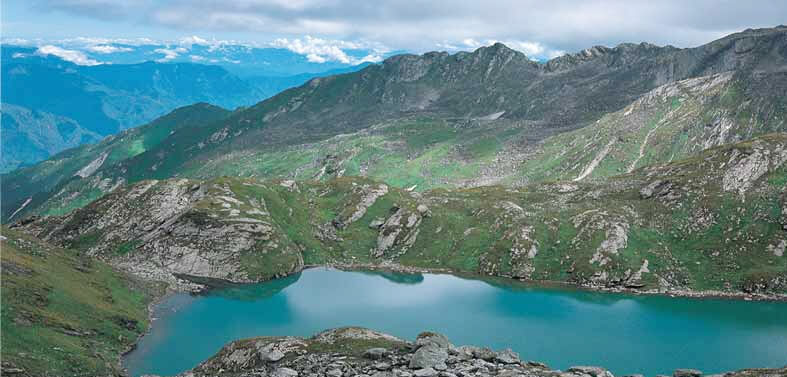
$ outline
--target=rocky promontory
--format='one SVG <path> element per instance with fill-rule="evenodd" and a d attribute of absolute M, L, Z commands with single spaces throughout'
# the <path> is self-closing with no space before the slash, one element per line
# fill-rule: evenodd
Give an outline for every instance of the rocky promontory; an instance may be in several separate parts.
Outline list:
<path fill-rule="evenodd" d="M 309 338 L 291 337 L 260 337 L 231 342 L 215 355 L 179 377 L 200 377 L 215 376 L 238 377 L 244 376 L 303 377 L 327 376 L 332 377 L 483 377 L 489 376 L 514 377 L 614 377 L 612 373 L 602 367 L 592 366 L 574 366 L 561 371 L 553 369 L 540 362 L 522 360 L 517 353 L 509 349 L 496 351 L 483 347 L 454 345 L 443 335 L 432 332 L 423 332 L 412 342 L 364 328 L 350 327 L 324 331 Z M 787 367 L 776 369 L 749 369 L 715 375 L 721 377 L 787 376 Z M 703 372 L 692 369 L 678 369 L 673 372 L 673 377 L 701 377 Z"/>

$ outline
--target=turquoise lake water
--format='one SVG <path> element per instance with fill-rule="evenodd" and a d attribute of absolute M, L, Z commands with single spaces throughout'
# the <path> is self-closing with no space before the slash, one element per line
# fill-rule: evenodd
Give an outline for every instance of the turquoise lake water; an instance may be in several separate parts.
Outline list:
<path fill-rule="evenodd" d="M 525 286 L 435 274 L 411 275 L 369 272 L 347 272 L 317 267 L 277 281 L 213 291 L 208 294 L 196 296 L 181 294 L 171 296 L 158 306 L 150 334 L 142 338 L 137 349 L 125 357 L 125 365 L 134 377 L 144 374 L 174 375 L 189 369 L 212 355 L 231 340 L 266 335 L 289 335 L 308 336 L 325 329 L 346 326 L 364 326 L 411 340 L 421 331 L 430 330 L 445 334 L 456 345 L 468 344 L 488 346 L 494 349 L 513 348 L 525 360 L 538 360 L 560 370 L 576 364 L 605 366 L 618 376 L 631 373 L 670 374 L 675 368 L 694 368 L 710 373 L 753 367 L 779 367 L 787 365 L 787 303 L 707 299 L 692 299 L 600 293 Z"/>

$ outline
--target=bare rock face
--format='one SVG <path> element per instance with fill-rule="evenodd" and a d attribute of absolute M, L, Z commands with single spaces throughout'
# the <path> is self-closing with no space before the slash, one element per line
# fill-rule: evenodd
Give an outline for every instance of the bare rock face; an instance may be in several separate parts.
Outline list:
<path fill-rule="evenodd" d="M 677 199 L 681 196 L 675 188 L 673 184 L 669 181 L 661 180 L 655 180 L 641 189 L 640 192 L 640 197 L 643 199 L 650 199 L 656 197 L 663 198 L 667 200 L 672 200 Z"/>
<path fill-rule="evenodd" d="M 376 201 L 380 197 L 388 193 L 388 186 L 384 184 L 380 184 L 376 187 L 370 187 L 367 185 L 363 186 L 364 193 L 356 209 L 349 218 L 347 222 L 349 224 L 359 220 Z"/>
<path fill-rule="evenodd" d="M 779 167 L 787 161 L 787 148 L 770 149 L 766 148 L 756 141 L 750 150 L 734 149 L 728 162 L 728 167 L 723 179 L 723 190 L 728 191 L 737 192 L 741 194 L 745 193 L 753 184 L 757 180 L 770 171 Z"/>
<path fill-rule="evenodd" d="M 98 201 L 92 206 L 62 218 L 46 218 L 46 230 L 31 223 L 30 228 L 37 231 L 41 237 L 66 246 L 80 245 L 92 254 L 145 279 L 168 282 L 175 288 L 190 289 L 197 287 L 183 278 L 218 279 L 236 282 L 251 282 L 284 275 L 300 270 L 303 265 L 301 252 L 287 242 L 286 238 L 273 222 L 262 198 L 246 198 L 236 195 L 229 186 L 217 183 L 203 184 L 182 179 L 163 181 L 145 181 L 118 191 Z"/>
<path fill-rule="evenodd" d="M 374 257 L 392 256 L 395 249 L 400 253 L 405 253 L 414 244 L 417 239 L 419 231 L 419 226 L 422 220 L 422 214 L 418 211 L 412 211 L 402 208 L 391 208 L 391 214 L 380 227 L 377 239 L 377 247 L 371 251 Z"/>

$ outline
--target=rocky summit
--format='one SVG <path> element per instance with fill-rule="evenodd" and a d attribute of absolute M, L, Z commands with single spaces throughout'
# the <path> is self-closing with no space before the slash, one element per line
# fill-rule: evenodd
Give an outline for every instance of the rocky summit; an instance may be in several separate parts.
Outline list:
<path fill-rule="evenodd" d="M 284 377 L 310 376 L 348 377 L 509 377 L 615 377 L 608 370 L 597 366 L 573 366 L 564 371 L 551 369 L 541 362 L 521 360 L 518 354 L 510 350 L 494 351 L 488 348 L 467 345 L 455 346 L 443 335 L 432 332 L 423 332 L 412 342 L 364 328 L 349 327 L 324 331 L 309 338 L 289 337 L 262 337 L 235 341 L 227 345 L 215 355 L 179 377 L 207 377 L 211 376 L 242 377 L 261 376 Z M 787 376 L 787 368 L 775 369 L 751 369 L 713 375 L 719 377 Z M 678 369 L 673 372 L 673 377 L 702 377 L 702 371 L 690 369 Z"/>

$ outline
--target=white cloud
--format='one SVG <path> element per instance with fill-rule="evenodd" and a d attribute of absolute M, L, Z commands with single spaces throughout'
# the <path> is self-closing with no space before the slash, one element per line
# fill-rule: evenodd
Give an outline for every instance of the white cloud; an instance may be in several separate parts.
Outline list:
<path fill-rule="evenodd" d="M 114 38 L 92 37 L 77 37 L 73 38 L 68 38 L 53 40 L 51 44 L 77 49 L 87 49 L 92 46 L 105 45 L 116 45 L 137 46 L 157 44 L 160 44 L 160 42 L 150 38 Z"/>
<path fill-rule="evenodd" d="M 37 48 L 36 54 L 44 56 L 49 55 L 57 56 L 63 60 L 71 62 L 75 64 L 89 66 L 102 64 L 101 62 L 88 58 L 82 51 L 64 49 L 53 45 L 45 45 Z"/>
<path fill-rule="evenodd" d="M 209 41 L 198 36 L 188 36 L 190 37 L 185 37 L 180 39 L 180 43 L 183 45 L 189 45 L 187 46 L 196 45 L 208 45 L 212 44 Z"/>
<path fill-rule="evenodd" d="M 198 55 L 190 55 L 190 58 L 191 60 L 196 62 L 205 61 L 206 59 L 205 57 Z"/>
<path fill-rule="evenodd" d="M 172 0 L 165 1 L 139 0 L 36 0 L 42 9 L 52 8 L 84 18 L 112 19 L 143 30 L 149 28 L 160 33 L 162 29 L 232 36 L 253 40 L 262 35 L 291 39 L 306 35 L 320 36 L 328 40 L 362 40 L 377 41 L 392 48 L 420 52 L 448 45 L 455 47 L 470 48 L 463 41 L 483 43 L 486 38 L 504 41 L 524 41 L 518 48 L 529 55 L 553 56 L 560 51 L 578 51 L 594 45 L 614 46 L 622 42 L 648 42 L 686 47 L 699 45 L 729 33 L 751 27 L 771 27 L 783 23 L 787 8 L 787 2 L 780 0 L 692 0 L 633 1 L 627 0 L 555 0 L 546 2 L 538 0 L 475 0 L 431 1 L 423 0 L 370 2 L 366 0 Z M 308 51 L 303 54 L 314 60 L 339 61 L 345 57 L 333 52 Z"/>
<path fill-rule="evenodd" d="M 156 60 L 159 62 L 167 62 L 172 60 L 178 57 L 182 53 L 188 52 L 188 49 L 181 47 L 175 48 L 159 48 L 154 50 L 155 53 L 163 54 L 165 56 Z"/>
<path fill-rule="evenodd" d="M 272 45 L 276 47 L 285 48 L 298 54 L 305 55 L 310 62 L 323 63 L 327 61 L 336 61 L 347 64 L 350 64 L 350 58 L 340 47 L 346 47 L 348 44 L 342 41 L 328 40 L 306 36 L 303 40 L 299 38 L 290 40 L 286 38 L 280 38 L 273 41 Z"/>
<path fill-rule="evenodd" d="M 23 46 L 31 44 L 31 41 L 21 38 L 3 38 L 2 40 L 2 44 L 19 45 Z"/>
<path fill-rule="evenodd" d="M 280 48 L 284 48 L 301 55 L 305 55 L 308 61 L 317 63 L 334 62 L 338 62 L 346 64 L 359 64 L 365 62 L 378 62 L 382 60 L 382 55 L 388 50 L 377 43 L 372 49 L 367 43 L 346 41 L 340 40 L 316 38 L 307 35 L 303 39 L 299 38 L 292 39 L 282 38 L 277 39 L 272 42 L 271 46 Z M 349 55 L 344 51 L 348 49 L 371 49 L 372 53 L 360 58 L 357 58 Z"/>
<path fill-rule="evenodd" d="M 88 46 L 86 49 L 92 52 L 103 54 L 108 54 L 122 52 L 129 52 L 134 50 L 128 47 L 124 47 L 111 45 L 107 44 L 101 44 L 97 45 Z"/>
<path fill-rule="evenodd" d="M 383 56 L 381 54 L 377 53 L 373 53 L 365 56 L 355 61 L 354 60 L 354 64 L 359 64 L 369 62 L 371 63 L 375 63 L 379 62 L 383 60 Z"/>

